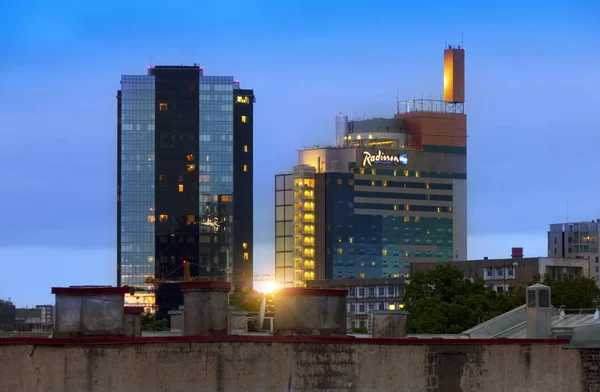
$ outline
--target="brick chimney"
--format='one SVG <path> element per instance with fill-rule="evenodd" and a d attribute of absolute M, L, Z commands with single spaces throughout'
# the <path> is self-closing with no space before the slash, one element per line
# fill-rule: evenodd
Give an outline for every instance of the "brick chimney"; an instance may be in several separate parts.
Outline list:
<path fill-rule="evenodd" d="M 514 259 L 519 259 L 523 258 L 523 248 L 521 247 L 513 247 L 512 250 L 511 257 Z"/>

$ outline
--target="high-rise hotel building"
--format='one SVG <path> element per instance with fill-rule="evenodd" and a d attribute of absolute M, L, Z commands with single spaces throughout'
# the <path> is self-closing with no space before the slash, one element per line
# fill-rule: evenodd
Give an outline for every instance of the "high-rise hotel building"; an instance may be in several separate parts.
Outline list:
<path fill-rule="evenodd" d="M 146 281 L 147 277 L 179 279 L 184 275 L 183 262 L 189 263 L 191 276 L 214 275 L 227 276 L 237 288 L 252 286 L 253 259 L 253 105 L 255 101 L 253 90 L 244 89 L 230 76 L 205 76 L 201 66 L 161 66 L 149 67 L 147 75 L 123 75 L 117 97 L 118 173 L 117 281 L 119 285 L 129 285 L 141 289 L 153 289 Z"/>
<path fill-rule="evenodd" d="M 464 113 L 464 48 L 449 48 L 444 50 L 444 101 L 420 100 L 398 102 L 398 110 L 394 117 L 352 121 L 340 114 L 336 119 L 336 146 L 309 148 L 299 151 L 298 163 L 291 172 L 275 176 L 275 259 L 276 281 L 280 287 L 304 287 L 307 281 L 315 279 L 378 278 L 409 276 L 410 263 L 429 262 L 443 262 L 467 259 L 466 117 Z"/>

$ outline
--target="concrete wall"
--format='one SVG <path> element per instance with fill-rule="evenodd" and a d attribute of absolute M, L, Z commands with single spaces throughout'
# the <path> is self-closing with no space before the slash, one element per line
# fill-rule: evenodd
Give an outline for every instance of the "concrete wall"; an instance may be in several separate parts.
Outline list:
<path fill-rule="evenodd" d="M 100 335 L 120 335 L 124 334 L 124 299 L 123 294 L 93 295 L 68 295 L 56 294 L 56 322 L 53 337 L 66 337 Z"/>
<path fill-rule="evenodd" d="M 600 356 L 599 349 L 564 349 L 557 343 L 527 341 L 502 343 L 498 341 L 454 340 L 445 341 L 383 340 L 314 337 L 298 338 L 259 338 L 255 337 L 195 338 L 165 338 L 139 340 L 135 343 L 105 339 L 104 343 L 62 342 L 32 344 L 32 340 L 19 342 L 0 341 L 0 391 L 124 391 L 255 391 L 425 391 L 429 392 L 544 391 L 598 391 L 600 376 L 597 369 Z"/>

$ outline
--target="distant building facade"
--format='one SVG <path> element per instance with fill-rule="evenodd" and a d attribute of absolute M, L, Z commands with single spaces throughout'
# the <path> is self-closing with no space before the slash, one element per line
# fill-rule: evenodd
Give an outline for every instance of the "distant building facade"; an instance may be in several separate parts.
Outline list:
<path fill-rule="evenodd" d="M 483 279 L 487 288 L 499 292 L 504 292 L 516 288 L 525 288 L 539 275 L 547 274 L 552 279 L 558 280 L 564 277 L 591 277 L 590 262 L 586 259 L 576 259 L 541 257 L 528 258 L 487 259 L 452 262 L 451 264 L 461 270 L 465 277 Z M 433 270 L 440 264 L 434 263 L 412 263 L 411 268 L 411 275 L 420 272 L 428 272 Z"/>
<path fill-rule="evenodd" d="M 371 332 L 372 322 L 372 311 L 377 310 L 396 310 L 404 308 L 403 298 L 407 281 L 405 278 L 380 278 L 376 279 L 345 279 L 323 280 L 315 280 L 307 282 L 308 287 L 348 289 L 347 304 L 347 327 L 349 331 L 355 328 L 366 328 Z"/>
<path fill-rule="evenodd" d="M 600 256 L 598 244 L 598 240 L 600 237 L 600 221 L 585 222 L 551 224 L 548 234 L 548 257 L 584 258 L 589 260 L 592 267 L 591 277 L 600 283 Z"/>
<path fill-rule="evenodd" d="M 55 313 L 55 309 L 54 305 L 36 305 L 36 309 L 40 309 L 40 318 L 42 323 L 49 324 L 53 324 L 54 322 Z"/>
<path fill-rule="evenodd" d="M 462 109 L 464 93 L 459 90 L 464 80 L 464 66 L 452 68 L 464 55 L 463 49 L 447 49 L 453 53 L 444 65 L 451 68 L 444 75 L 450 77 L 454 71 L 463 74 L 455 79 L 447 101 L 414 100 L 398 104 L 398 111 L 393 117 L 350 121 L 342 114 L 336 117 L 336 146 L 306 148 L 299 151 L 298 164 L 289 172 L 275 175 L 275 261 L 276 281 L 279 287 L 304 287 L 313 279 L 367 279 L 408 277 L 411 263 L 443 262 L 467 259 L 467 172 L 466 117 Z"/>

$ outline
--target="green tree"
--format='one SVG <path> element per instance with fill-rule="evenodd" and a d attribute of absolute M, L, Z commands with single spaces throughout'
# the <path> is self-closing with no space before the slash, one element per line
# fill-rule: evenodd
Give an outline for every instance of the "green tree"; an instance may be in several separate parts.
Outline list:
<path fill-rule="evenodd" d="M 597 306 L 600 295 L 600 291 L 595 280 L 584 277 L 580 277 L 572 278 L 566 277 L 560 280 L 552 280 L 546 274 L 542 277 L 537 277 L 536 281 L 551 287 L 551 297 L 552 305 L 556 307 L 564 306 L 568 309 L 572 309 L 593 308 Z"/>
<path fill-rule="evenodd" d="M 166 319 L 156 319 L 155 314 L 146 313 L 141 315 L 141 327 L 142 331 L 169 331 L 168 323 Z"/>
<path fill-rule="evenodd" d="M 230 305 L 234 306 L 234 310 L 238 310 L 252 312 L 259 312 L 262 300 L 264 294 L 254 290 L 249 292 L 235 292 L 230 294 L 229 301 Z M 267 294 L 266 303 L 266 312 L 273 312 L 273 294 Z"/>
<path fill-rule="evenodd" d="M 406 309 L 409 313 L 407 327 L 409 333 L 459 333 L 513 308 L 519 300 L 516 296 L 506 296 L 486 289 L 482 280 L 473 280 L 465 278 L 459 269 L 451 265 L 439 265 L 435 270 L 425 273 L 418 273 L 412 276 L 404 297 Z"/>

